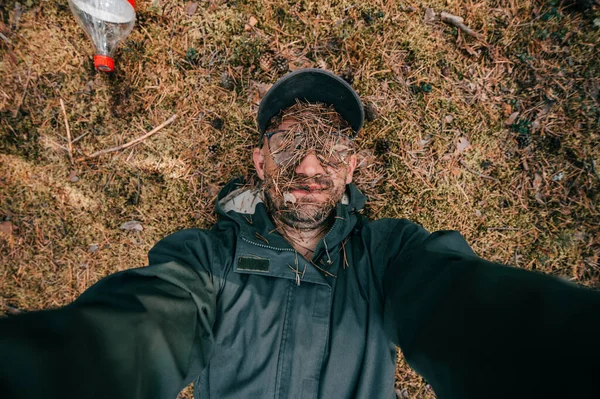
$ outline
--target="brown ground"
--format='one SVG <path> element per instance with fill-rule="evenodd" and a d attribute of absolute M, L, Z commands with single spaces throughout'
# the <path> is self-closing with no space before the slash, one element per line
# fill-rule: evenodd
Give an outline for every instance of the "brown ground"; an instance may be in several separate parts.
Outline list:
<path fill-rule="evenodd" d="M 349 79 L 372 111 L 358 142 L 364 159 L 358 182 L 371 199 L 366 212 L 373 217 L 408 217 L 431 230 L 458 229 L 480 255 L 491 260 L 562 276 L 585 285 L 600 286 L 600 174 L 600 11 L 597 3 L 582 13 L 555 1 L 533 2 L 513 0 L 400 2 L 355 0 L 283 1 L 213 0 L 192 5 L 172 0 L 139 1 L 137 26 L 116 55 L 117 72 L 110 77 L 92 70 L 92 47 L 63 0 L 28 0 L 21 6 L 10 0 L 0 4 L 0 251 L 0 314 L 65 305 L 99 278 L 119 270 L 144 265 L 147 251 L 160 238 L 181 228 L 214 223 L 213 201 L 221 184 L 251 168 L 249 152 L 256 140 L 255 112 L 262 93 L 286 70 L 310 66 L 327 68 Z M 404 397 L 433 398 L 430 388 L 400 359 L 397 386 Z M 428 7 L 458 15 L 481 36 L 475 39 L 440 21 L 423 22 Z M 78 160 L 99 150 L 125 144 L 177 113 L 176 121 L 135 147 L 90 159 Z M 62 99 L 71 133 L 73 163 L 69 159 Z M 143 230 L 122 230 L 123 223 L 138 220 Z"/>

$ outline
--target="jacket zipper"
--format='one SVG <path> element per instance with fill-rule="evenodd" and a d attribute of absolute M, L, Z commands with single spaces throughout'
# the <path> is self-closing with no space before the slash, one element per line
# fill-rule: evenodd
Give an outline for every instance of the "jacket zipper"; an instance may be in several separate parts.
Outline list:
<path fill-rule="evenodd" d="M 245 238 L 242 235 L 242 240 L 246 242 L 254 245 L 260 247 L 278 251 L 285 251 L 296 252 L 296 250 L 292 248 L 279 248 L 254 242 Z"/>
<path fill-rule="evenodd" d="M 257 243 L 246 238 L 242 236 L 242 240 L 253 245 L 264 248 L 279 251 L 285 251 L 296 252 L 296 250 L 292 248 L 281 248 L 275 247 L 268 245 Z M 323 237 L 322 241 L 326 240 L 327 237 L 331 234 L 335 227 L 338 222 L 337 218 L 334 222 L 334 224 L 327 234 Z"/>
<path fill-rule="evenodd" d="M 326 234 L 321 241 L 324 243 L 325 248 L 325 252 L 326 252 L 329 259 L 330 259 L 330 256 L 327 247 L 326 240 L 330 234 L 334 231 L 335 228 L 338 223 L 338 218 L 336 217 L 334 223 L 330 229 Z M 337 217 L 340 213 L 339 209 L 340 205 L 338 204 L 336 208 L 336 215 Z M 317 250 L 313 255 L 313 257 L 317 254 Z"/>
<path fill-rule="evenodd" d="M 296 252 L 296 250 L 292 248 L 279 248 L 268 245 L 257 243 L 246 238 L 241 235 L 242 240 L 253 245 L 264 248 L 279 251 L 283 251 Z M 338 223 L 338 219 L 336 218 L 333 225 L 323 238 L 324 239 L 320 240 L 324 242 L 325 250 L 327 253 L 329 259 L 330 257 L 329 252 L 328 252 L 325 241 L 328 237 L 333 232 L 335 228 Z M 336 217 L 340 213 L 339 210 L 339 203 L 336 209 Z M 313 255 L 313 259 L 311 259 L 311 263 L 314 259 L 314 255 L 318 253 L 316 251 Z"/>

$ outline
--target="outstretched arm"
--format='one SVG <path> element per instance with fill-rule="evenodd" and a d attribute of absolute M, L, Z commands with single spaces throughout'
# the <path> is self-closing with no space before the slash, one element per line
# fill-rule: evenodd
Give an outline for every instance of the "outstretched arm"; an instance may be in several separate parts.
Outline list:
<path fill-rule="evenodd" d="M 200 373 L 210 359 L 213 343 L 212 329 L 215 315 L 216 291 L 212 274 L 200 262 L 192 266 L 177 260 L 122 272 L 103 279 L 83 293 L 75 302 L 63 308 L 0 319 L 0 396 L 5 399 L 22 398 L 34 399 L 75 398 L 99 398 L 124 399 L 173 398 Z"/>
<path fill-rule="evenodd" d="M 386 328 L 390 337 L 402 350 L 409 364 L 429 382 L 439 398 L 529 398 L 566 397 L 588 398 L 600 397 L 600 386 L 597 382 L 600 363 L 600 293 L 550 276 L 492 263 L 477 257 L 458 232 L 437 232 L 409 251 L 402 251 L 388 266 L 384 277 L 385 313 Z"/>

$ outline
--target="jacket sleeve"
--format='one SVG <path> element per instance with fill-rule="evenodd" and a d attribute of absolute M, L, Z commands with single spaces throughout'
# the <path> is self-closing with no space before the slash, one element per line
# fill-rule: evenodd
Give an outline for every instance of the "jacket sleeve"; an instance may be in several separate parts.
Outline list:
<path fill-rule="evenodd" d="M 401 348 L 410 366 L 426 379 L 440 399 L 455 398 L 544 398 L 559 397 L 600 398 L 600 386 L 597 382 L 600 366 L 600 293 L 551 276 L 492 263 L 477 257 L 458 232 L 436 232 L 409 251 L 402 251 L 389 264 L 384 277 L 384 319 L 386 330 L 391 340 Z"/>
<path fill-rule="evenodd" d="M 34 399 L 41 398 L 117 398 L 173 398 L 200 373 L 210 359 L 213 345 L 212 328 L 215 316 L 216 294 L 209 262 L 211 254 L 198 247 L 204 245 L 208 251 L 211 244 L 206 240 L 197 245 L 191 245 L 192 234 L 188 233 L 158 244 L 157 251 L 163 253 L 162 262 L 144 268 L 128 270 L 106 277 L 87 290 L 73 303 L 60 309 L 36 312 L 0 319 L 0 396 L 5 399 L 22 398 Z M 166 254 L 171 251 L 179 253 L 178 259 L 169 260 Z"/>

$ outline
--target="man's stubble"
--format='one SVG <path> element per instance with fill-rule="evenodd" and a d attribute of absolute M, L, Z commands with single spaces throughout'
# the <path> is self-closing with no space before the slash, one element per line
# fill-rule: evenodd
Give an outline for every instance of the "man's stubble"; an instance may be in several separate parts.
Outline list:
<path fill-rule="evenodd" d="M 291 191 L 290 187 L 295 187 L 310 183 L 304 182 L 298 185 L 287 184 L 288 189 L 281 188 L 280 190 L 276 190 L 275 182 L 267 175 L 266 180 L 263 186 L 263 195 L 266 207 L 275 222 L 279 221 L 290 227 L 302 230 L 308 230 L 320 228 L 326 225 L 337 204 L 341 199 L 346 185 L 335 187 L 330 179 L 326 178 L 321 178 L 311 179 L 313 183 L 320 184 L 326 187 L 326 192 L 329 196 L 328 200 L 323 202 L 318 201 L 314 201 L 311 195 L 306 195 L 294 202 L 284 199 L 284 192 Z"/>

